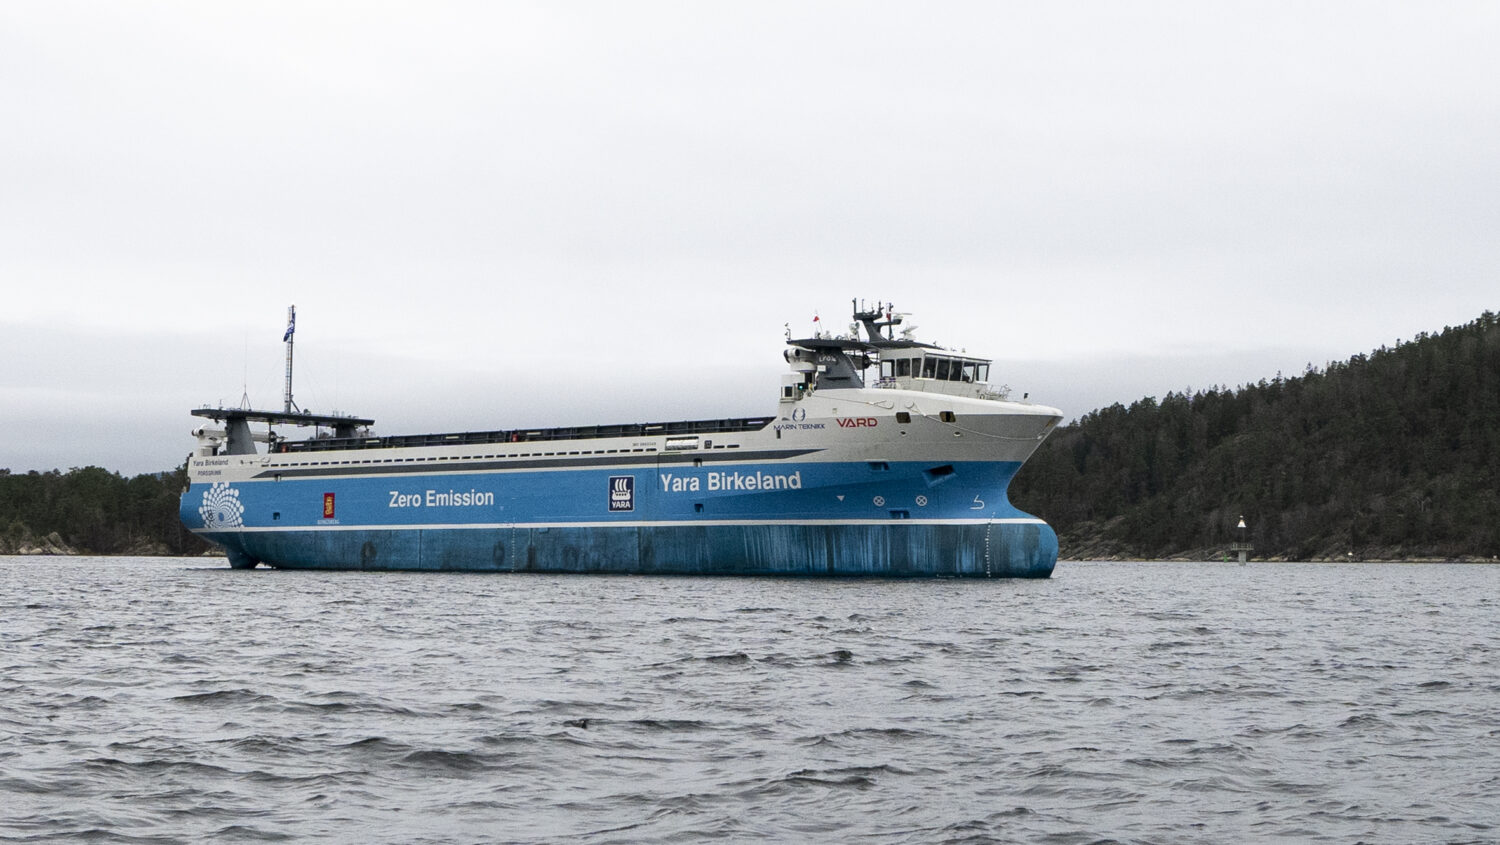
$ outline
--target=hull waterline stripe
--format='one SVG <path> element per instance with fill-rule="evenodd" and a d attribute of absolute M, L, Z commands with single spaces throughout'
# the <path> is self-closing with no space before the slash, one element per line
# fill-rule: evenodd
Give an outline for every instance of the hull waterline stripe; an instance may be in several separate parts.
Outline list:
<path fill-rule="evenodd" d="M 192 529 L 193 533 L 231 534 L 236 533 L 292 533 L 312 531 L 389 531 L 600 528 L 723 527 L 834 526 L 853 526 L 876 525 L 900 527 L 1005 524 L 1009 525 L 1046 524 L 1041 518 L 987 518 L 934 520 L 914 519 L 813 520 L 776 520 L 754 521 L 732 520 L 565 522 L 435 524 L 390 524 L 279 526 L 250 526 L 219 530 Z"/>

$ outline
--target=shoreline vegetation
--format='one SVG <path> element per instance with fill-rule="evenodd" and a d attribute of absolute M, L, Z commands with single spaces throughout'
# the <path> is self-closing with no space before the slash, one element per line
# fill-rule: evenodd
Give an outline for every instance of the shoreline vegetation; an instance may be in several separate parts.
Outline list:
<path fill-rule="evenodd" d="M 1500 343 L 1500 316 L 1488 311 L 1470 323 L 1316 368 L 1309 364 L 1304 375 L 1230 388 L 1191 389 L 1094 411 L 1052 433 L 1012 482 L 1009 496 L 1015 505 L 1048 521 L 1058 533 L 1062 560 L 1234 561 L 1231 544 L 1248 541 L 1255 561 L 1500 562 Z M 222 553 L 180 525 L 177 505 L 186 480 L 186 463 L 171 471 L 126 477 L 99 467 L 19 473 L 0 468 L 0 554 L 76 555 L 193 556 Z M 1242 515 L 1249 527 L 1242 535 L 1236 527 Z"/>
<path fill-rule="evenodd" d="M 1230 388 L 1192 389 L 1097 410 L 1055 431 L 1018 473 L 1009 493 L 1015 506 L 1046 519 L 1058 533 L 1063 556 L 1071 558 L 1158 560 L 1210 554 L 1215 560 L 1235 542 L 1250 543 L 1254 560 L 1496 560 L 1500 550 L 1500 317 L 1488 310 L 1475 321 L 1317 368 L 1309 364 L 1303 375 Z"/>
<path fill-rule="evenodd" d="M 186 485 L 186 462 L 175 470 L 128 477 L 94 466 L 59 471 L 15 473 L 0 468 L 0 554 L 27 554 L 175 556 L 202 555 L 215 547 L 183 528 L 178 516 L 180 494 Z"/>

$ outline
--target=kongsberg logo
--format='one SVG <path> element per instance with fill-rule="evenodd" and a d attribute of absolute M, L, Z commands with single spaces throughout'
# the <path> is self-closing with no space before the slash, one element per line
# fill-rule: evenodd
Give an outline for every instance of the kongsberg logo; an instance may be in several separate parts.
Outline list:
<path fill-rule="evenodd" d="M 615 476 L 609 478 L 609 512 L 633 511 L 634 476 Z"/>
<path fill-rule="evenodd" d="M 242 516 L 245 508 L 239 500 L 238 491 L 231 488 L 227 482 L 219 482 L 211 485 L 209 489 L 204 493 L 203 502 L 199 509 L 205 528 L 212 530 L 220 529 L 237 528 L 243 525 Z"/>

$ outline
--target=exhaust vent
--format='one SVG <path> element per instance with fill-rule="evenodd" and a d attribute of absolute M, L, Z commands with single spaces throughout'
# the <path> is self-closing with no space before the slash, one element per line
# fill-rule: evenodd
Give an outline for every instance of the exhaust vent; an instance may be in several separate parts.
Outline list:
<path fill-rule="evenodd" d="M 925 470 L 923 472 L 926 479 L 927 486 L 931 487 L 948 480 L 955 475 L 955 468 L 951 465 L 943 465 Z"/>

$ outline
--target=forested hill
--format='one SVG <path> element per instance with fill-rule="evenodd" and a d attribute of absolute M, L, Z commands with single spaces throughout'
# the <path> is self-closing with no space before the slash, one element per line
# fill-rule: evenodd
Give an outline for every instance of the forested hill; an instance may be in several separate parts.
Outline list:
<path fill-rule="evenodd" d="M 1315 559 L 1490 558 L 1500 552 L 1500 319 L 1488 310 L 1476 321 L 1303 374 L 1237 388 L 1168 395 L 1095 411 L 1056 431 L 1012 482 L 1011 499 L 1020 508 L 1048 520 L 1057 530 L 1066 558 L 1209 556 L 1217 559 L 1233 539 L 1240 514 L 1248 521 L 1255 558 Z"/>
<path fill-rule="evenodd" d="M 209 545 L 183 528 L 178 516 L 178 500 L 185 485 L 186 465 L 174 471 L 139 475 L 129 479 L 99 467 L 74 468 L 65 473 L 59 471 L 16 473 L 0 468 L 0 553 L 199 554 L 209 549 Z"/>

